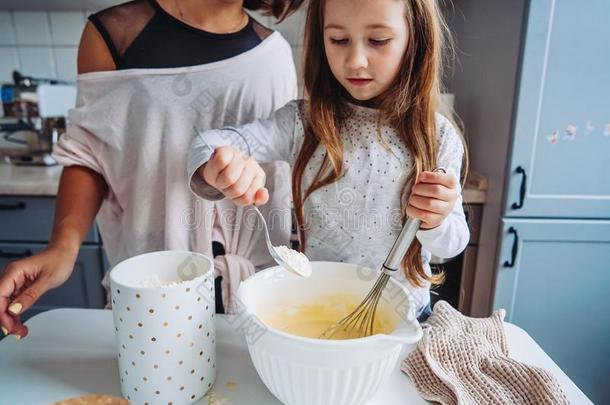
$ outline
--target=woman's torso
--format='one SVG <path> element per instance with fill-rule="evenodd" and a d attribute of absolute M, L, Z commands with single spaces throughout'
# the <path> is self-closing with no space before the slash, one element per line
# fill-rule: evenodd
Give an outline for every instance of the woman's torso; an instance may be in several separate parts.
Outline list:
<path fill-rule="evenodd" d="M 290 46 L 278 32 L 274 32 L 249 50 L 215 62 L 191 65 L 199 61 L 194 59 L 180 67 L 172 68 L 137 68 L 88 73 L 78 77 L 78 93 L 77 106 L 70 114 L 71 127 L 58 145 L 58 152 L 64 156 L 63 164 L 87 165 L 86 159 L 95 160 L 109 187 L 109 195 L 101 207 L 98 222 L 111 264 L 146 251 L 170 249 L 195 251 L 211 254 L 211 231 L 213 219 L 208 204 L 194 197 L 188 189 L 185 166 L 187 148 L 196 132 L 231 125 L 240 125 L 268 115 L 296 97 L 297 87 L 296 74 Z M 132 6 L 150 4 L 147 0 L 125 3 Z M 90 154 L 81 160 L 77 154 Z"/>
<path fill-rule="evenodd" d="M 136 0 L 105 9 L 89 16 L 90 20 L 102 37 L 113 59 L 117 70 L 137 68 L 168 68 L 200 65 L 215 62 L 233 57 L 254 48 L 274 32 L 247 16 L 247 24 L 236 32 L 219 34 L 209 32 L 193 27 L 170 14 L 155 0 Z"/>

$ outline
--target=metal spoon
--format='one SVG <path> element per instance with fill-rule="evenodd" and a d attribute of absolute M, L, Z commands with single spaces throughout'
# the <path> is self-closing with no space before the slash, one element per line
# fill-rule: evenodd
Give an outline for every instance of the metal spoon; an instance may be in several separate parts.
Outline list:
<path fill-rule="evenodd" d="M 307 277 L 311 274 L 311 265 L 304 272 L 290 265 L 282 256 L 276 247 L 272 244 L 266 221 L 263 215 L 260 211 L 257 206 L 253 205 L 252 207 L 257 214 L 263 224 L 266 242 L 268 250 L 271 256 L 275 262 L 287 270 L 291 272 L 300 276 Z"/>

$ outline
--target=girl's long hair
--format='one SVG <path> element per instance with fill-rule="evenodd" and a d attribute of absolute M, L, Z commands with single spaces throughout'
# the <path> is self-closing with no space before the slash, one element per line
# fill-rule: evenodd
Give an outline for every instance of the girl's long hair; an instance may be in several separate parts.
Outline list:
<path fill-rule="evenodd" d="M 296 11 L 305 0 L 244 0 L 243 7 L 249 10 L 258 11 L 265 15 L 274 17 L 279 23 Z"/>
<path fill-rule="evenodd" d="M 399 137 L 408 148 L 413 160 L 413 166 L 404 185 L 406 192 L 422 171 L 431 171 L 436 168 L 438 148 L 436 143 L 435 112 L 443 112 L 450 119 L 454 116 L 442 106 L 440 101 L 444 51 L 453 49 L 450 34 L 435 0 L 404 0 L 408 36 L 408 43 L 399 72 L 394 82 L 385 93 L 376 99 L 380 114 L 379 124 L 387 124 L 396 129 Z M 304 201 L 316 190 L 338 180 L 343 174 L 343 146 L 339 133 L 346 115 L 343 89 L 332 73 L 324 51 L 324 0 L 310 0 L 306 19 L 304 47 L 304 84 L 307 100 L 308 118 L 305 122 L 305 133 L 304 140 L 293 169 L 293 198 L 302 251 L 306 243 L 305 232 L 308 226 L 305 222 Z M 412 285 L 422 287 L 426 281 L 437 285 L 443 281 L 443 274 L 428 275 L 424 270 L 421 255 L 421 245 L 416 239 L 403 259 L 403 270 L 407 279 Z M 303 173 L 313 153 L 321 145 L 326 154 L 311 184 L 304 191 L 302 185 Z M 467 153 L 464 153 L 461 178 L 467 171 Z"/>

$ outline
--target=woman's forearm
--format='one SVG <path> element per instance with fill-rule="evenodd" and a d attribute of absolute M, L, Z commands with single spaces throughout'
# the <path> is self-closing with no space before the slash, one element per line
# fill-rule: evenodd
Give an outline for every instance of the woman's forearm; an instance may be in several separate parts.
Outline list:
<path fill-rule="evenodd" d="M 62 249 L 76 256 L 81 245 L 88 232 L 99 209 L 102 201 L 108 189 L 105 181 L 101 175 L 87 168 L 79 166 L 70 166 L 64 168 L 60 181 L 56 205 L 53 229 L 49 247 Z"/>

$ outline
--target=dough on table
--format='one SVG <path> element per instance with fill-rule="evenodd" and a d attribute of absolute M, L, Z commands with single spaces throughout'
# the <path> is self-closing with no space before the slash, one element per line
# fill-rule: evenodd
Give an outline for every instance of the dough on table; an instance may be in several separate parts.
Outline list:
<path fill-rule="evenodd" d="M 52 405 L 130 405 L 130 402 L 126 399 L 119 397 L 112 396 L 108 395 L 85 395 L 87 396 L 82 396 L 68 399 L 56 402 Z"/>

